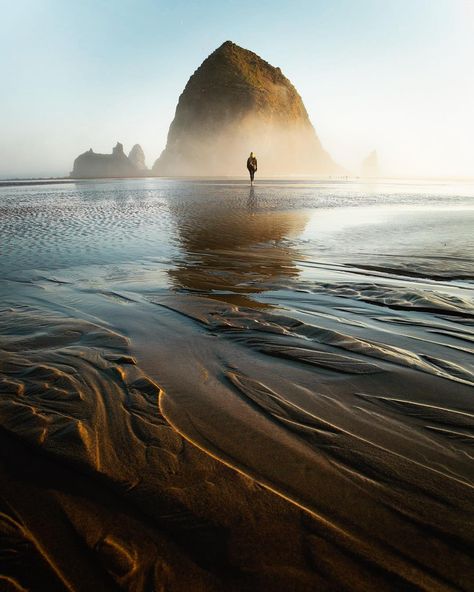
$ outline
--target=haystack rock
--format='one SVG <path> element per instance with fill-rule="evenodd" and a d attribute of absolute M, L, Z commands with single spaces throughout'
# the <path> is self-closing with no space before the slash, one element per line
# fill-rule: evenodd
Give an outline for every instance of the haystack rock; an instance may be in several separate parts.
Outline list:
<path fill-rule="evenodd" d="M 95 153 L 92 149 L 78 156 L 74 161 L 73 170 L 70 175 L 72 178 L 90 178 L 113 177 L 129 177 L 142 176 L 145 170 L 139 166 L 125 155 L 122 144 L 118 141 L 111 154 L 101 154 Z M 141 148 L 139 147 L 142 154 Z"/>
<path fill-rule="evenodd" d="M 135 144 L 129 153 L 128 157 L 132 164 L 140 170 L 146 170 L 147 168 L 145 162 L 145 155 L 142 148 L 139 144 Z"/>
<path fill-rule="evenodd" d="M 245 164 L 250 151 L 256 152 L 260 175 L 333 174 L 341 171 L 321 145 L 309 118 L 301 98 L 294 87 L 278 68 L 273 67 L 254 53 L 228 41 L 210 55 L 192 75 L 179 99 L 174 119 L 170 126 L 166 148 L 153 166 L 153 174 L 176 176 L 246 174 Z"/>

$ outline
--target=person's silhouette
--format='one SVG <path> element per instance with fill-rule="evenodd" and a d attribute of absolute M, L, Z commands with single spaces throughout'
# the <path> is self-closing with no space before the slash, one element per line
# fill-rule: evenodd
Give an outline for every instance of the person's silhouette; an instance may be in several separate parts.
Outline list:
<path fill-rule="evenodd" d="M 257 160 L 254 153 L 252 152 L 251 152 L 249 157 L 247 160 L 247 168 L 248 170 L 250 175 L 251 185 L 253 185 L 254 177 L 255 173 L 257 170 Z"/>

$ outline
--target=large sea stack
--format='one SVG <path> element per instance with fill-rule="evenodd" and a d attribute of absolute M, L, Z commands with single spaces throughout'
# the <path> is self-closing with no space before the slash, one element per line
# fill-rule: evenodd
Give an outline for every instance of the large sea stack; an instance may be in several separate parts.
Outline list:
<path fill-rule="evenodd" d="M 91 178 L 114 177 L 131 177 L 142 176 L 146 173 L 145 158 L 142 149 L 138 144 L 134 146 L 128 158 L 124 152 L 123 145 L 118 141 L 111 154 L 103 154 L 95 153 L 92 149 L 78 156 L 74 161 L 73 170 L 69 175 L 74 178 Z"/>
<path fill-rule="evenodd" d="M 254 151 L 258 157 L 260 175 L 279 175 L 330 174 L 340 172 L 339 168 L 323 148 L 310 121 L 302 100 L 295 88 L 279 69 L 272 66 L 252 52 L 227 41 L 210 55 L 192 75 L 179 99 L 174 119 L 169 130 L 166 148 L 153 166 L 153 173 L 159 175 L 182 176 L 205 175 L 232 175 L 245 173 L 245 162 L 250 152 Z"/>

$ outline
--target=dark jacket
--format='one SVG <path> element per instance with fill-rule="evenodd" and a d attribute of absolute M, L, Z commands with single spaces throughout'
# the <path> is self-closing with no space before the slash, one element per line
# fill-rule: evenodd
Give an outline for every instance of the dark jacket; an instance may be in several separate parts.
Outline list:
<path fill-rule="evenodd" d="M 247 166 L 248 170 L 258 171 L 257 170 L 257 159 L 254 157 L 249 157 L 247 161 Z"/>

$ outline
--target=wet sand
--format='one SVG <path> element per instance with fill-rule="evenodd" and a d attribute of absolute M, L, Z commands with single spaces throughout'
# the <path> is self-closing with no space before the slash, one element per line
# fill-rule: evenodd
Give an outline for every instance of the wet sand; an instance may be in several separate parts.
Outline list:
<path fill-rule="evenodd" d="M 471 590 L 473 575 L 474 468 L 473 253 L 474 187 L 466 185 L 444 185 L 263 182 L 252 190 L 240 182 L 137 180 L 77 184 L 73 187 L 0 188 L 1 273 L 0 278 L 0 472 L 1 590 L 62 590 Z"/>
<path fill-rule="evenodd" d="M 75 180 L 65 179 L 26 179 L 15 179 L 11 180 L 0 180 L 0 188 L 15 187 L 40 186 L 52 185 L 65 184 L 74 184 Z"/>

